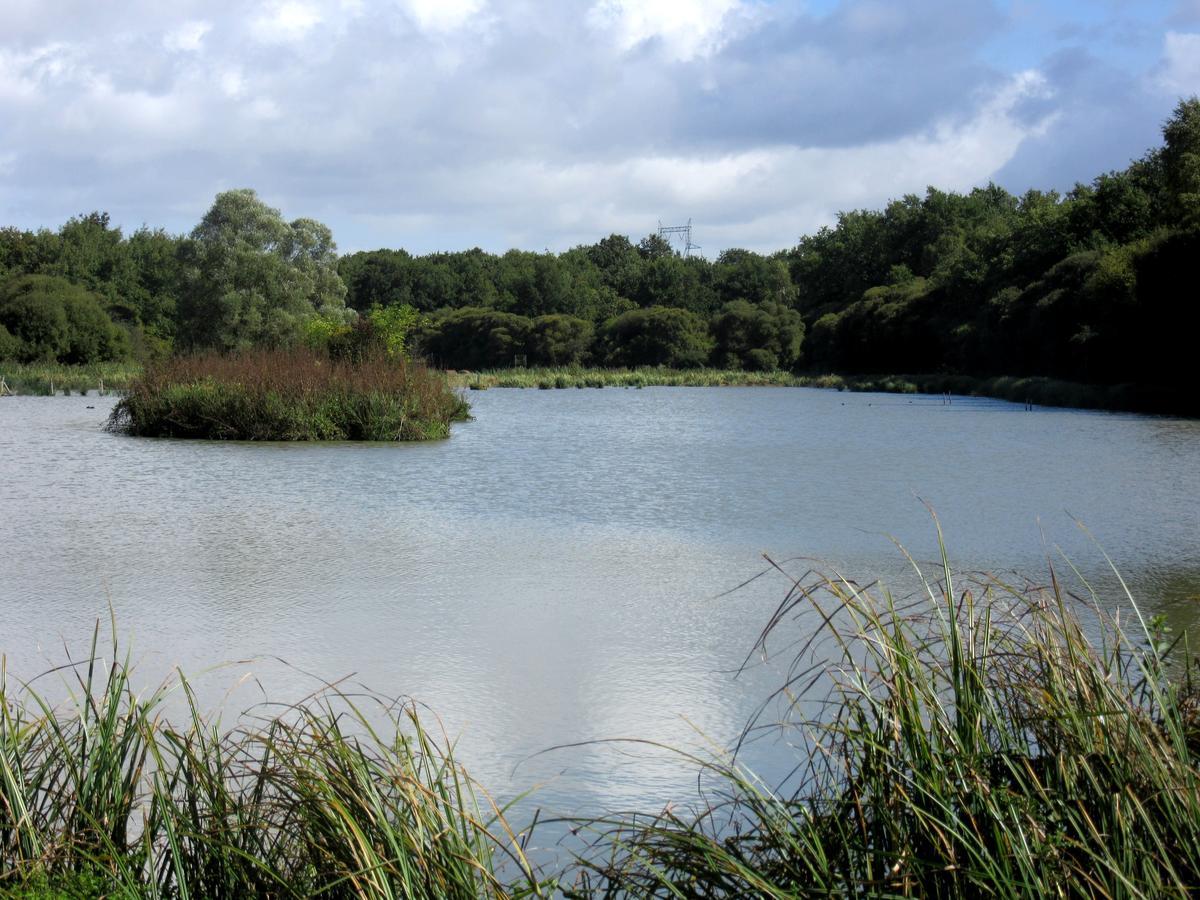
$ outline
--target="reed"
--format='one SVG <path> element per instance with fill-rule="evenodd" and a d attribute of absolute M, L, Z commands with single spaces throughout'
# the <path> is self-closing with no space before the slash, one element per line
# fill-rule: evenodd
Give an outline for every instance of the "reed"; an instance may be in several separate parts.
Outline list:
<path fill-rule="evenodd" d="M 305 349 L 263 350 L 228 356 L 211 354 L 174 358 L 149 365 L 117 404 L 110 417 L 110 428 L 139 436 L 288 441 L 348 440 L 382 441 L 438 439 L 448 437 L 451 423 L 469 418 L 469 408 L 460 394 L 450 387 L 442 374 L 417 363 L 381 355 L 351 361 L 335 360 Z"/>
<path fill-rule="evenodd" d="M 605 369 L 574 367 L 502 369 L 477 372 L 451 372 L 452 381 L 458 386 L 478 390 L 494 387 L 547 389 L 670 386 L 711 387 L 730 386 L 799 386 L 806 383 L 806 378 L 782 371 L 767 372 L 709 369 L 675 369 L 655 367 Z"/>
<path fill-rule="evenodd" d="M 53 363 L 20 363 L 9 361 L 0 361 L 0 379 L 12 394 L 23 395 L 47 395 L 63 393 L 87 394 L 94 391 L 98 393 L 124 390 L 141 373 L 141 367 L 134 363 L 126 362 L 104 362 L 85 365 L 72 365 Z"/>
<path fill-rule="evenodd" d="M 657 816 L 612 816 L 585 823 L 595 841 L 578 863 L 569 896 L 704 897 L 888 896 L 977 897 L 1186 897 L 1200 890 L 1200 701 L 1189 664 L 1168 666 L 1167 649 L 1128 596 L 1121 598 L 1128 621 L 1089 601 L 1092 631 L 1071 610 L 1094 597 L 1070 598 L 1052 569 L 1048 585 L 1037 589 L 988 577 L 962 578 L 942 554 L 943 564 L 917 597 L 903 603 L 879 586 L 812 574 L 797 579 L 760 639 L 781 638 L 792 619 L 808 627 L 781 695 L 793 713 L 783 726 L 796 747 L 797 777 L 786 787 L 768 788 L 732 759 L 697 760 L 717 786 L 699 807 L 670 807 Z"/>
<path fill-rule="evenodd" d="M 28 685 L 0 680 L 0 894 L 19 896 L 231 897 L 500 898 L 544 895 L 548 886 L 540 883 L 504 817 L 455 762 L 448 741 L 425 728 L 415 706 L 370 694 L 349 695 L 331 688 L 308 701 L 266 717 L 244 714 L 236 727 L 225 730 L 199 713 L 189 684 L 182 676 L 145 695 L 134 692 L 128 659 L 101 664 L 94 635 L 91 657 L 67 668 L 75 686 L 69 702 L 53 706 Z M 172 693 L 182 694 L 190 711 L 181 728 L 167 722 L 163 704 Z M 502 879 L 496 872 L 502 858 L 508 874 Z"/>

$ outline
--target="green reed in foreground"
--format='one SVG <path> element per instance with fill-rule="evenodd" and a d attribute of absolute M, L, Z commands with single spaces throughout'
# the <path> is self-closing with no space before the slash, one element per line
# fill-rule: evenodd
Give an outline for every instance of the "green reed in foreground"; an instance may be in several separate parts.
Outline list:
<path fill-rule="evenodd" d="M 54 708 L 31 687 L 0 679 L 0 893 L 24 896 L 230 897 L 499 898 L 542 894 L 517 836 L 453 760 L 448 743 L 425 730 L 413 705 L 332 690 L 266 718 L 243 717 L 238 727 L 224 730 L 199 714 L 187 682 L 181 679 L 145 696 L 133 692 L 128 663 L 100 664 L 94 641 L 92 659 L 67 669 L 76 686 L 71 702 Z M 182 692 L 192 713 L 181 728 L 165 722 L 162 705 L 171 691 Z M 510 874 L 503 881 L 496 873 L 501 856 Z"/>
<path fill-rule="evenodd" d="M 572 896 L 737 897 L 745 896 L 1132 897 L 1190 896 L 1200 888 L 1200 696 L 1192 687 L 1190 665 L 1172 672 L 1129 597 L 1120 598 L 1133 627 L 1094 604 L 1099 637 L 1092 640 L 1071 611 L 1074 604 L 1053 572 L 1046 588 L 1011 585 L 993 577 L 962 580 L 944 559 L 938 580 L 924 579 L 924 594 L 903 604 L 875 585 L 864 587 L 847 578 L 809 575 L 799 579 L 762 634 L 762 643 L 782 637 L 790 618 L 809 625 L 781 695 L 795 714 L 783 727 L 797 747 L 797 778 L 788 790 L 770 790 L 733 762 L 702 762 L 719 786 L 700 810 L 668 809 L 656 817 L 616 816 L 590 824 L 596 841 L 581 863 Z"/>
<path fill-rule="evenodd" d="M 228 356 L 214 354 L 179 357 L 148 365 L 142 376 L 134 380 L 111 414 L 110 428 L 139 436 L 282 441 L 356 440 L 375 441 L 438 439 L 448 437 L 451 423 L 468 418 L 468 405 L 440 373 L 413 362 L 380 354 L 360 360 L 338 360 L 305 349 L 261 350 Z"/>
<path fill-rule="evenodd" d="M 658 815 L 619 815 L 571 823 L 591 839 L 561 872 L 539 873 L 524 856 L 525 841 L 454 762 L 447 743 L 424 729 L 413 706 L 333 691 L 265 718 L 242 717 L 233 729 L 202 717 L 184 680 L 145 696 L 132 691 L 128 665 L 89 662 L 64 669 L 76 680 L 74 700 L 57 708 L 12 678 L 0 682 L 0 890 L 22 896 L 287 897 L 520 897 L 559 891 L 574 897 L 1030 896 L 1185 897 L 1200 889 L 1200 700 L 1185 647 L 1167 648 L 1127 594 L 1103 605 L 1091 594 L 1073 598 L 1053 570 L 1045 587 L 956 573 L 944 555 L 936 578 L 922 576 L 923 592 L 900 600 L 876 585 L 811 572 L 799 577 L 760 635 L 762 653 L 782 639 L 794 661 L 774 701 L 784 708 L 779 722 L 758 721 L 745 740 L 782 733 L 795 755 L 795 774 L 784 786 L 768 787 L 731 759 L 693 759 L 703 773 L 700 806 L 670 806 Z M 180 727 L 166 721 L 163 704 L 172 690 L 182 693 L 191 712 Z M 1074 614 L 1090 608 L 1087 628 Z"/>

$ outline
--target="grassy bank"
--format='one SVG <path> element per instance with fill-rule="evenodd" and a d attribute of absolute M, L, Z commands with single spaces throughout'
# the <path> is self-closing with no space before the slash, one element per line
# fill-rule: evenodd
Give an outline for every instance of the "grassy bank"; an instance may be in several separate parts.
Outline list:
<path fill-rule="evenodd" d="M 26 364 L 0 360 L 0 380 L 10 393 L 17 395 L 48 395 L 62 393 L 86 394 L 125 390 L 141 372 L 141 365 L 129 362 L 109 362 L 80 366 L 51 363 L 32 363 Z"/>
<path fill-rule="evenodd" d="M 1131 385 L 1091 385 L 1037 376 L 982 376 L 931 374 L 871 375 L 797 374 L 783 371 L 755 372 L 742 370 L 645 368 L 629 369 L 596 369 L 567 367 L 495 370 L 449 373 L 456 386 L 480 391 L 495 387 L 545 389 L 671 386 L 708 387 L 741 386 L 773 386 L 808 387 L 862 392 L 951 394 L 997 398 L 1032 405 L 1200 415 L 1198 401 L 1179 392 Z"/>
<path fill-rule="evenodd" d="M 797 769 L 785 788 L 767 787 L 729 758 L 693 760 L 707 773 L 705 795 L 650 816 L 620 815 L 573 823 L 590 842 L 574 861 L 553 872 L 536 872 L 523 855 L 524 842 L 453 760 L 445 741 L 430 736 L 411 705 L 333 691 L 267 718 L 244 717 L 225 730 L 196 711 L 178 728 L 160 712 L 169 689 L 191 696 L 184 680 L 148 695 L 133 693 L 126 664 L 72 666 L 76 699 L 58 708 L 10 679 L 0 686 L 0 888 L 39 897 L 63 884 L 110 896 L 516 897 L 560 891 L 573 897 L 1022 896 L 1184 897 L 1200 888 L 1200 702 L 1185 651 L 1141 619 L 1131 598 L 1070 598 L 1054 571 L 1044 586 L 957 573 L 946 559 L 921 592 L 905 598 L 838 576 L 802 575 L 767 621 L 758 649 L 784 648 L 794 660 L 774 706 L 747 730 L 745 740 L 785 738 Z M 1086 629 L 1071 610 L 1091 608 Z"/>
<path fill-rule="evenodd" d="M 522 388 L 545 389 L 668 386 L 714 387 L 719 386 L 795 386 L 803 384 L 803 379 L 786 372 L 751 372 L 739 370 L 697 369 L 676 369 L 656 367 L 605 369 L 599 368 L 561 367 L 557 368 L 525 368 L 490 370 L 479 372 L 451 372 L 450 376 L 457 386 L 477 390 L 492 388 Z"/>
<path fill-rule="evenodd" d="M 306 350 L 256 351 L 234 356 L 205 355 L 175 358 L 148 366 L 141 376 L 133 380 L 112 412 L 110 427 L 133 435 L 240 440 L 358 440 L 379 441 L 440 439 L 448 436 L 451 423 L 468 418 L 468 405 L 440 373 L 419 364 L 382 356 L 355 362 L 337 361 Z"/>
<path fill-rule="evenodd" d="M 485 390 L 492 387 L 540 389 L 671 386 L 708 387 L 740 386 L 811 387 L 862 392 L 951 394 L 997 398 L 1032 405 L 1188 415 L 1200 415 L 1200 400 L 1181 391 L 1132 385 L 1092 385 L 1037 376 L 980 376 L 937 374 L 867 375 L 821 375 L 712 369 L 673 369 L 650 367 L 627 369 L 563 367 L 489 370 L 477 372 L 453 371 L 447 373 L 450 384 L 457 389 Z M 0 374 L 12 394 L 87 393 L 102 390 L 125 392 L 143 371 L 135 363 L 107 363 L 84 367 L 53 364 L 23 364 L 0 362 Z"/>

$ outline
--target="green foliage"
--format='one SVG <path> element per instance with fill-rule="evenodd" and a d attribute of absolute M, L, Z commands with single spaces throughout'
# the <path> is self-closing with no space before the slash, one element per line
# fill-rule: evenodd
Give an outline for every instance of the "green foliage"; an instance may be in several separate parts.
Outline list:
<path fill-rule="evenodd" d="M 15 360 L 20 356 L 23 345 L 22 341 L 11 334 L 5 325 L 0 324 L 0 360 Z"/>
<path fill-rule="evenodd" d="M 602 335 L 606 362 L 610 365 L 625 366 L 664 366 L 682 368 L 692 368 L 702 366 L 708 358 L 712 345 L 704 320 L 695 314 L 683 309 L 656 306 L 627 312 L 604 324 Z"/>
<path fill-rule="evenodd" d="M 531 322 L 527 344 L 528 362 L 533 365 L 555 366 L 576 365 L 581 364 L 590 351 L 594 332 L 592 322 L 565 315 L 549 315 L 535 318 Z"/>
<path fill-rule="evenodd" d="M 743 300 L 727 303 L 713 323 L 713 331 L 716 343 L 714 356 L 722 365 L 753 370 L 771 370 L 781 367 L 790 369 L 798 362 L 806 328 L 799 313 L 781 303 L 765 301 L 755 305 Z"/>
<path fill-rule="evenodd" d="M 479 308 L 464 308 L 442 312 L 430 317 L 422 323 L 418 337 L 420 352 L 429 359 L 448 368 L 479 369 L 513 365 L 516 357 L 526 354 L 526 346 L 532 324 L 528 318 L 495 310 Z"/>
<path fill-rule="evenodd" d="M 372 309 L 367 317 L 387 354 L 394 357 L 407 356 L 407 343 L 409 335 L 418 324 L 421 315 L 411 306 L 405 304 L 386 307 L 377 307 Z"/>
<path fill-rule="evenodd" d="M 1162 158 L 1171 208 L 1181 223 L 1190 226 L 1200 226 L 1200 98 L 1194 96 L 1179 101 L 1172 115 L 1164 125 L 1163 132 L 1165 145 L 1162 151 Z"/>
<path fill-rule="evenodd" d="M 301 339 L 305 321 L 315 313 L 335 315 L 344 308 L 345 287 L 337 273 L 335 246 L 328 228 L 308 218 L 286 223 L 278 211 L 265 205 L 251 189 L 222 192 L 181 249 L 183 291 L 180 300 L 180 336 L 186 346 L 232 350 L 258 346 L 287 346 Z"/>
<path fill-rule="evenodd" d="M 0 323 L 19 344 L 14 351 L 8 343 L 10 355 L 24 362 L 38 361 L 82 364 L 128 357 L 130 350 L 128 337 L 106 314 L 98 297 L 79 286 L 53 276 L 25 275 L 0 283 Z"/>

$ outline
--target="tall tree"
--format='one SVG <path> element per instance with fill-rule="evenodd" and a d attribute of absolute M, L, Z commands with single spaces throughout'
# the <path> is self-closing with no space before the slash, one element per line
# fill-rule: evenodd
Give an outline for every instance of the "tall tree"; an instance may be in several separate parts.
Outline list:
<path fill-rule="evenodd" d="M 346 288 L 337 273 L 336 246 L 327 227 L 311 219 L 300 219 L 288 224 L 276 210 L 263 203 L 252 189 L 240 189 L 221 193 L 181 249 L 184 285 L 180 302 L 180 337 L 185 345 L 230 350 L 256 345 L 286 345 L 299 339 L 304 321 L 319 313 L 343 313 Z"/>

